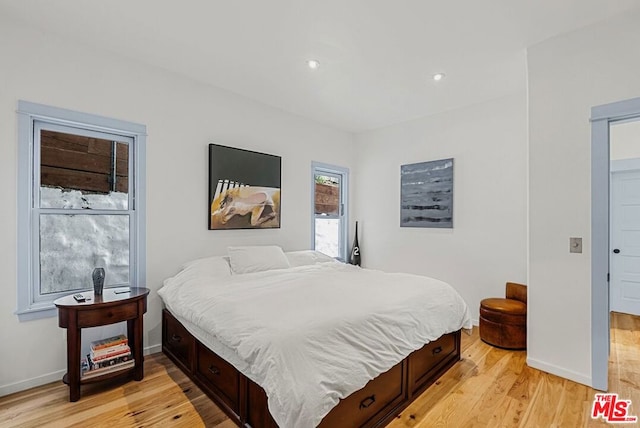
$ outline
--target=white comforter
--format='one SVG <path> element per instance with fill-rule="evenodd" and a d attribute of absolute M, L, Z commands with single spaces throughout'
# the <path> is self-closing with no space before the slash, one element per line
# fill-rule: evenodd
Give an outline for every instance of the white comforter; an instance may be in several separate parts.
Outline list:
<path fill-rule="evenodd" d="M 360 268 L 335 262 L 219 278 L 179 274 L 166 281 L 159 293 L 169 310 L 175 315 L 209 332 L 220 342 L 235 352 L 237 359 L 245 363 L 238 369 L 261 386 L 267 394 L 269 410 L 280 428 L 315 427 L 338 402 L 399 362 L 413 351 L 444 334 L 463 328 L 472 328 L 468 306 L 451 286 L 437 279 L 407 274 L 392 274 Z"/>

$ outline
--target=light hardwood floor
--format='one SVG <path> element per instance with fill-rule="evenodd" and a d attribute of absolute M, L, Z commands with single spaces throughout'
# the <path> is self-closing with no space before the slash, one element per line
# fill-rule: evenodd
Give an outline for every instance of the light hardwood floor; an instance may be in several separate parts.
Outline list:
<path fill-rule="evenodd" d="M 489 346 L 479 339 L 477 327 L 471 336 L 463 334 L 462 345 L 462 360 L 426 391 L 396 419 L 389 424 L 387 428 L 420 427 L 585 427 L 608 426 L 603 422 L 590 420 L 590 411 L 595 391 L 588 387 L 527 367 L 525 351 L 506 351 Z M 141 381 L 103 383 L 83 386 L 81 401 L 74 403 L 68 402 L 68 389 L 61 381 L 0 398 L 0 427 L 153 427 L 157 426 L 230 428 L 235 426 L 205 395 L 162 354 L 154 354 L 145 358 L 145 379 Z M 613 341 L 610 364 L 610 392 L 616 392 L 623 398 L 632 400 L 632 414 L 640 416 L 640 317 L 616 314 L 612 318 L 612 335 Z"/>

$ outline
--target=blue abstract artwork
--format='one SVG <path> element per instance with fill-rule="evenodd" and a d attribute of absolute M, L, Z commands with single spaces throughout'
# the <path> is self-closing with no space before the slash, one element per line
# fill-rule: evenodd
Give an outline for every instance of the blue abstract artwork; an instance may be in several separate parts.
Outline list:
<path fill-rule="evenodd" d="M 454 158 L 405 165 L 401 165 L 401 227 L 453 228 L 453 172 Z"/>

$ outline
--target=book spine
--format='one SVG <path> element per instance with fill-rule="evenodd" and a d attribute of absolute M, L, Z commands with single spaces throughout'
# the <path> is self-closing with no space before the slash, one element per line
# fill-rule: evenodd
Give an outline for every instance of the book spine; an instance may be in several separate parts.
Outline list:
<path fill-rule="evenodd" d="M 125 362 L 131 359 L 131 353 L 127 353 L 127 354 L 120 356 L 107 360 L 103 360 L 95 362 L 93 362 L 93 367 L 96 368 L 100 368 L 112 366 L 120 363 Z"/>
<path fill-rule="evenodd" d="M 129 360 L 129 361 L 124 362 L 105 367 L 100 368 L 96 368 L 88 371 L 84 374 L 102 374 L 111 372 L 119 370 L 123 368 L 129 367 L 134 365 L 134 361 L 133 360 Z"/>
<path fill-rule="evenodd" d="M 132 352 L 128 346 L 126 349 L 124 349 L 106 354 L 96 356 L 92 354 L 90 354 L 93 361 L 99 361 L 108 359 Z"/>
<path fill-rule="evenodd" d="M 125 338 L 120 340 L 102 344 L 96 345 L 92 345 L 91 348 L 93 350 L 99 350 L 119 345 L 127 345 L 129 340 Z"/>
<path fill-rule="evenodd" d="M 92 350 L 97 350 L 121 344 L 127 344 L 128 340 L 126 336 L 122 335 L 112 337 L 92 342 L 91 347 Z"/>
<path fill-rule="evenodd" d="M 97 350 L 91 350 L 91 355 L 97 357 L 105 355 L 112 354 L 125 350 L 130 350 L 129 346 L 125 344 L 121 344 L 112 347 L 104 348 Z"/>
<path fill-rule="evenodd" d="M 102 366 L 107 365 L 110 360 L 106 360 L 96 361 L 92 358 L 90 354 L 87 354 L 86 360 L 87 362 L 87 371 L 91 371 L 95 369 L 101 368 Z M 112 359 L 119 358 L 117 357 L 116 357 Z"/>
<path fill-rule="evenodd" d="M 91 371 L 102 370 L 106 368 L 121 364 L 132 360 L 132 356 L 130 354 L 122 357 L 124 361 L 117 361 L 117 358 L 112 360 L 99 362 L 95 362 L 88 358 L 88 370 L 86 371 Z"/>

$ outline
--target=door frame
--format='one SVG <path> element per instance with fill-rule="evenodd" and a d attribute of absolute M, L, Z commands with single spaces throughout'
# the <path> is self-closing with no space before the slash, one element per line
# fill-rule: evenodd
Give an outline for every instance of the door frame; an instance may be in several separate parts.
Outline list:
<path fill-rule="evenodd" d="M 609 286 L 607 276 L 609 272 L 609 239 L 610 227 L 609 223 L 610 193 L 609 185 L 610 177 L 610 162 L 609 129 L 610 123 L 633 118 L 640 117 L 640 97 L 592 107 L 591 112 L 591 237 L 592 243 L 591 250 L 591 386 L 595 389 L 606 391 L 608 387 L 608 363 L 610 340 L 609 311 Z"/>
<path fill-rule="evenodd" d="M 343 221 L 341 227 L 341 241 L 339 245 L 340 251 L 340 260 L 346 262 L 348 258 L 349 217 L 349 168 L 313 161 L 312 160 L 311 167 L 311 243 L 310 248 L 315 249 L 315 177 L 316 173 L 326 173 L 332 175 L 336 175 L 340 176 L 341 186 L 341 196 L 342 206 L 341 208 Z"/>

